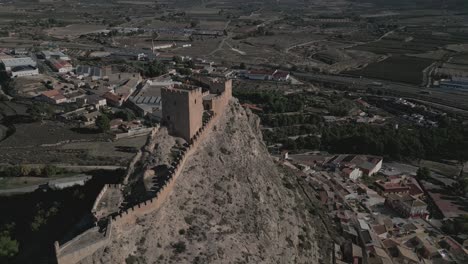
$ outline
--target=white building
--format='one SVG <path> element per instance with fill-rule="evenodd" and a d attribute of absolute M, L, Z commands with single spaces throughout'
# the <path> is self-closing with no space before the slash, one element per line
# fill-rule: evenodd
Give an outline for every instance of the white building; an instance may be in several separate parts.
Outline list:
<path fill-rule="evenodd" d="M 48 61 L 50 66 L 56 71 L 60 73 L 65 73 L 70 72 L 73 70 L 73 66 L 69 62 L 64 60 L 59 60 L 51 59 Z"/>
<path fill-rule="evenodd" d="M 41 53 L 43 57 L 47 60 L 54 59 L 59 60 L 70 61 L 71 59 L 67 55 L 60 51 L 42 51 Z"/>
<path fill-rule="evenodd" d="M 14 79 L 16 77 L 29 76 L 38 75 L 39 73 L 38 68 L 31 66 L 27 65 L 29 66 L 18 66 L 11 69 L 11 75 Z"/>
<path fill-rule="evenodd" d="M 157 50 L 168 49 L 173 47 L 176 45 L 173 43 L 165 43 L 163 44 L 154 45 L 153 47 L 153 50 Z"/>
<path fill-rule="evenodd" d="M 362 177 L 363 173 L 360 169 L 355 167 L 356 168 L 344 168 L 342 171 L 343 174 L 350 179 L 350 180 L 355 181 L 359 178 Z"/>

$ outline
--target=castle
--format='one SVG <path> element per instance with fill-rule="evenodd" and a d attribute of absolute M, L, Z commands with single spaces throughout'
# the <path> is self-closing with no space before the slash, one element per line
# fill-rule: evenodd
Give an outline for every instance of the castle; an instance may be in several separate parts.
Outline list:
<path fill-rule="evenodd" d="M 95 226 L 62 245 L 55 241 L 55 253 L 58 264 L 74 264 L 93 254 L 110 243 L 113 227 L 129 226 L 135 223 L 137 218 L 159 209 L 169 196 L 175 185 L 177 178 L 182 174 L 187 160 L 197 151 L 198 147 L 207 137 L 225 110 L 232 96 L 232 80 L 197 77 L 192 80 L 200 86 L 183 85 L 167 88 L 162 90 L 163 122 L 168 128 L 171 135 L 184 138 L 187 142 L 183 146 L 168 168 L 168 174 L 161 186 L 156 187 L 154 195 L 147 200 L 133 205 L 128 208 L 111 212 L 107 211 L 103 214 L 99 209 L 103 197 L 108 192 L 122 191 L 126 182 L 122 185 L 106 185 L 97 197 L 93 207 L 92 212 L 96 219 Z M 141 153 L 136 155 L 128 169 L 128 174 L 134 173 L 133 167 L 141 158 Z M 103 233 L 97 223 L 107 221 Z M 148 169 L 144 174 L 151 174 L 152 169 Z M 154 146 L 154 142 L 149 140 L 148 145 Z M 154 134 L 149 137 L 154 139 Z"/>
<path fill-rule="evenodd" d="M 163 123 L 167 126 L 169 131 L 172 135 L 184 138 L 188 143 L 202 126 L 204 113 L 211 114 L 218 114 L 222 112 L 232 96 L 232 80 L 224 80 L 200 77 L 193 78 L 204 85 L 206 90 L 199 86 L 185 85 L 180 85 L 163 89 L 161 93 L 162 97 L 162 117 Z"/>

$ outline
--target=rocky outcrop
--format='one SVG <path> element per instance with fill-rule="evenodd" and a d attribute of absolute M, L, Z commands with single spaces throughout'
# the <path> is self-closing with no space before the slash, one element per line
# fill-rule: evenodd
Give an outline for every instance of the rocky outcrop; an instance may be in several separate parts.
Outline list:
<path fill-rule="evenodd" d="M 245 110 L 236 102 L 232 102 L 211 133 L 201 144 L 196 152 L 188 159 L 182 172 L 175 184 L 174 189 L 160 209 L 139 218 L 134 225 L 120 226 L 112 231 L 112 238 L 108 246 L 98 251 L 91 257 L 85 259 L 80 263 L 124 263 L 130 261 L 134 263 L 331 263 L 331 253 L 322 247 L 329 247 L 332 242 L 327 236 L 320 218 L 309 210 L 310 202 L 297 185 L 296 176 L 285 172 L 274 163 L 267 151 L 261 137 L 258 117 Z"/>

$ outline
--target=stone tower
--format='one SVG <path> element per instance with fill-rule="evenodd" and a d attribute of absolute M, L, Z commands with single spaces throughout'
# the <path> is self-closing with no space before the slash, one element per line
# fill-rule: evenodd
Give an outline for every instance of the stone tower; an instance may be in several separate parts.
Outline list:
<path fill-rule="evenodd" d="M 198 130 L 202 127 L 203 107 L 203 98 L 202 89 L 198 87 L 183 85 L 172 88 L 165 88 L 161 90 L 162 102 L 162 119 L 167 125 L 170 134 L 183 138 L 188 142 Z"/>

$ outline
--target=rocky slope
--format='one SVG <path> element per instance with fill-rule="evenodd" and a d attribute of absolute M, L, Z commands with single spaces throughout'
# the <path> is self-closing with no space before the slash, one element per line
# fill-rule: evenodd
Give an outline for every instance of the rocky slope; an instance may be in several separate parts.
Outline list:
<path fill-rule="evenodd" d="M 163 206 L 157 211 L 138 220 L 137 224 L 113 231 L 111 244 L 81 263 L 331 263 L 331 247 L 333 242 L 328 236 L 322 222 L 293 174 L 286 173 L 275 164 L 269 155 L 261 138 L 258 117 L 245 110 L 236 102 L 232 102 L 210 136 L 200 147 L 198 152 L 190 158 L 173 192 Z"/>

